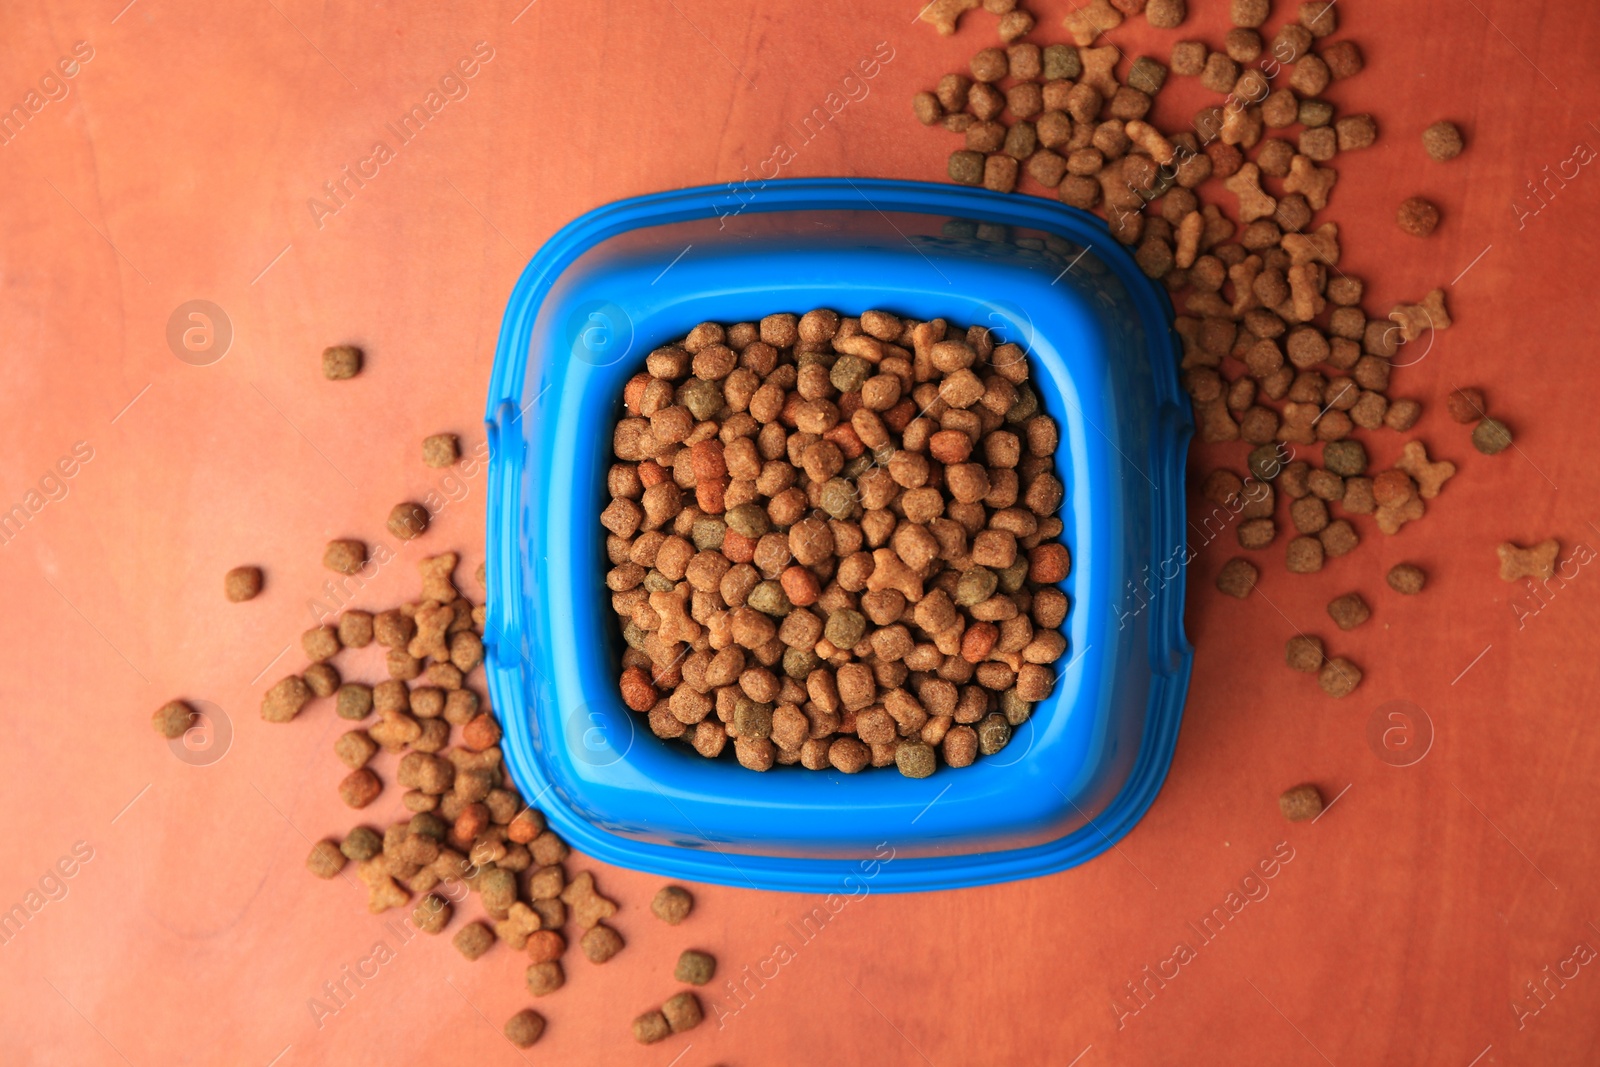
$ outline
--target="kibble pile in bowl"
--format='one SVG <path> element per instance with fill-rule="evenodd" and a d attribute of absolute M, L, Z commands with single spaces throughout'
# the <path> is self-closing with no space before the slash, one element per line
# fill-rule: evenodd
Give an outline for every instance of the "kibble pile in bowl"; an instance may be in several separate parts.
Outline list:
<path fill-rule="evenodd" d="M 703 322 L 681 340 L 655 349 L 624 390 L 608 479 L 610 501 L 601 515 L 611 569 L 604 575 L 625 644 L 619 681 L 623 700 L 661 739 L 683 739 L 705 758 L 719 757 L 731 739 L 738 763 L 759 772 L 778 764 L 851 772 L 894 764 L 907 777 L 926 777 L 938 766 L 964 767 L 1000 750 L 1057 682 L 1054 665 L 1066 651 L 1068 550 L 1059 540 L 1064 486 L 1053 471 L 1059 431 L 1029 384 L 1029 358 L 1016 344 L 995 344 L 990 331 L 866 310 L 858 319 L 820 309 L 731 325 Z"/>

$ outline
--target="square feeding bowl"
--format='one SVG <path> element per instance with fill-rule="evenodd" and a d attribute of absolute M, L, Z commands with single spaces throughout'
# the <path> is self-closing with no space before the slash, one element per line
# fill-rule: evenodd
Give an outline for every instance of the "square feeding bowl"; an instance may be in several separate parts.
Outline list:
<path fill-rule="evenodd" d="M 1185 570 L 1183 463 L 1193 418 L 1178 388 L 1169 303 L 1095 217 L 1044 200 L 944 185 L 859 179 L 806 179 L 660 193 L 596 208 L 555 234 L 526 268 L 508 302 L 489 390 L 488 667 L 490 695 L 503 725 L 505 760 L 520 790 L 574 848 L 600 860 L 669 877 L 787 891 L 835 891 L 867 881 L 880 892 L 954 888 L 1046 874 L 1089 860 L 1129 831 L 1154 799 L 1171 761 L 1193 656 L 1181 628 Z M 1062 585 L 1071 603 L 1057 685 L 999 753 L 916 780 L 884 767 L 852 775 L 785 765 L 757 774 L 724 757 L 707 761 L 681 742 L 659 740 L 617 692 L 623 642 L 604 582 L 606 477 L 623 386 L 653 350 L 706 320 L 730 323 L 821 307 L 853 316 L 870 309 L 986 327 L 1029 351 L 1034 389 L 1061 429 L 1056 468 L 1066 490 L 1060 513 L 1074 568 Z"/>

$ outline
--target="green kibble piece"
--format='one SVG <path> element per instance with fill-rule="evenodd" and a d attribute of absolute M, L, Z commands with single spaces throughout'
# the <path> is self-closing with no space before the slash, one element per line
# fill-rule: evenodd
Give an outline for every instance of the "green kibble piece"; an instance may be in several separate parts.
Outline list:
<path fill-rule="evenodd" d="M 855 479 L 870 469 L 879 461 L 868 453 L 863 454 L 848 462 L 841 472 L 842 477 L 846 479 Z"/>
<path fill-rule="evenodd" d="M 1353 477 L 1362 475 L 1367 471 L 1368 459 L 1364 446 L 1356 441 L 1347 439 L 1329 443 L 1324 449 L 1323 464 L 1328 471 L 1343 477 Z"/>
<path fill-rule="evenodd" d="M 866 360 L 856 356 L 844 355 L 839 358 L 831 370 L 830 379 L 832 385 L 842 393 L 858 391 L 866 379 L 871 375 L 872 367 Z"/>
<path fill-rule="evenodd" d="M 798 681 L 804 682 L 811 672 L 823 664 L 820 658 L 812 649 L 788 648 L 784 654 L 782 664 L 784 672 L 787 676 Z"/>
<path fill-rule="evenodd" d="M 671 592 L 676 588 L 676 584 L 659 571 L 652 569 L 645 576 L 642 582 L 643 587 L 650 592 Z"/>
<path fill-rule="evenodd" d="M 340 687 L 336 695 L 336 713 L 339 718 L 354 721 L 364 719 L 371 713 L 373 706 L 373 693 L 369 686 L 359 683 L 347 683 Z"/>
<path fill-rule="evenodd" d="M 690 411 L 696 421 L 706 421 L 716 415 L 726 401 L 719 384 L 698 378 L 691 378 L 679 391 L 679 402 Z"/>
<path fill-rule="evenodd" d="M 715 974 L 716 964 L 715 958 L 709 954 L 691 949 L 681 953 L 674 972 L 674 980 L 701 987 L 711 981 Z"/>
<path fill-rule="evenodd" d="M 1012 728 L 1003 715 L 993 712 L 984 718 L 977 728 L 979 752 L 984 755 L 992 755 L 1004 748 L 1011 738 Z"/>
<path fill-rule="evenodd" d="M 895 756 L 896 768 L 907 778 L 924 778 L 933 774 L 936 767 L 935 753 L 931 746 L 920 741 L 902 741 L 896 749 Z"/>
<path fill-rule="evenodd" d="M 1264 444 L 1252 450 L 1249 454 L 1247 464 L 1251 473 L 1260 481 L 1272 481 L 1283 469 L 1283 458 L 1276 444 Z"/>
<path fill-rule="evenodd" d="M 1300 102 L 1298 113 L 1298 120 L 1300 124 L 1308 128 L 1314 128 L 1326 126 L 1332 121 L 1334 110 L 1331 104 L 1319 99 L 1307 99 Z"/>
<path fill-rule="evenodd" d="M 756 585 L 747 596 L 747 605 L 770 616 L 781 617 L 785 615 L 792 609 L 792 604 L 777 580 L 765 580 Z"/>
<path fill-rule="evenodd" d="M 997 576 L 986 567 L 975 566 L 962 573 L 957 585 L 955 601 L 958 606 L 971 607 L 993 596 L 999 584 Z"/>
<path fill-rule="evenodd" d="M 853 484 L 842 478 L 834 477 L 824 484 L 820 496 L 821 509 L 832 517 L 838 519 L 845 519 L 851 515 L 858 503 L 858 494 Z"/>
<path fill-rule="evenodd" d="M 714 518 L 703 518 L 695 521 L 691 531 L 691 538 L 697 550 L 701 551 L 721 549 L 727 527 L 722 520 Z"/>
<path fill-rule="evenodd" d="M 865 635 L 867 622 L 862 614 L 850 609 L 841 609 L 829 615 L 824 632 L 824 638 L 840 649 L 848 650 L 858 644 Z"/>
<path fill-rule="evenodd" d="M 1496 455 L 1512 445 L 1512 437 L 1509 429 L 1503 422 L 1491 417 L 1485 417 L 1475 427 L 1472 434 L 1472 443 L 1483 454 Z"/>
<path fill-rule="evenodd" d="M 1009 425 L 1023 422 L 1037 414 L 1039 410 L 1039 404 L 1038 397 L 1031 388 L 1025 386 L 1017 388 L 1017 399 L 1006 413 L 1005 420 Z"/>
<path fill-rule="evenodd" d="M 363 862 L 381 854 L 383 847 L 382 837 L 373 829 L 363 826 L 357 826 L 349 832 L 339 847 L 341 852 L 352 862 Z"/>
<path fill-rule="evenodd" d="M 1168 72 L 1166 67 L 1154 59 L 1141 56 L 1134 60 L 1126 78 L 1126 84 L 1132 88 L 1153 96 L 1162 88 Z"/>
<path fill-rule="evenodd" d="M 1014 727 L 1022 725 L 1030 717 L 1033 707 L 1032 703 L 1022 699 L 1014 687 L 1000 694 L 999 701 L 1000 710 L 1009 725 Z"/>
<path fill-rule="evenodd" d="M 997 576 L 999 588 L 1007 594 L 1015 593 L 1022 589 L 1029 570 L 1029 559 L 1024 555 L 1019 553 L 1014 563 L 1010 566 L 999 571 Z"/>
<path fill-rule="evenodd" d="M 743 536 L 752 540 L 758 539 L 769 531 L 770 527 L 766 510 L 753 502 L 737 506 L 726 513 L 727 526 Z"/>
<path fill-rule="evenodd" d="M 745 696 L 740 696 L 735 705 L 734 722 L 739 738 L 764 739 L 770 736 L 772 728 L 773 705 L 757 702 Z"/>
<path fill-rule="evenodd" d="M 1043 49 L 1042 60 L 1042 73 L 1045 80 L 1076 79 L 1082 72 L 1081 58 L 1076 48 L 1069 45 L 1057 44 L 1047 46 Z"/>
<path fill-rule="evenodd" d="M 622 634 L 625 642 L 630 648 L 639 651 L 643 651 L 646 639 L 649 635 L 636 624 L 630 621 L 623 626 Z"/>

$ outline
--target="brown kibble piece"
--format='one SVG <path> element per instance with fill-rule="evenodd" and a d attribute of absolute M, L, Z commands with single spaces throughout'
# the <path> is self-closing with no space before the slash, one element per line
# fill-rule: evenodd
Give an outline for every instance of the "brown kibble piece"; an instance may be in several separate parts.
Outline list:
<path fill-rule="evenodd" d="M 1287 665 L 1294 670 L 1306 673 L 1317 673 L 1324 663 L 1324 649 L 1321 640 L 1313 636 L 1300 634 L 1289 639 L 1286 645 L 1285 657 Z"/>
<path fill-rule="evenodd" d="M 478 959 L 493 946 L 495 938 L 493 933 L 484 922 L 475 921 L 462 927 L 452 939 L 453 945 L 463 957 L 470 961 Z"/>
<path fill-rule="evenodd" d="M 261 707 L 262 718 L 267 722 L 281 723 L 290 722 L 315 694 L 300 675 L 290 675 L 275 683 L 265 694 Z"/>
<path fill-rule="evenodd" d="M 458 460 L 460 455 L 458 437 L 454 434 L 442 433 L 426 437 L 422 443 L 422 455 L 425 465 L 432 468 L 442 468 L 454 465 Z"/>
<path fill-rule="evenodd" d="M 708 953 L 690 949 L 681 953 L 674 971 L 674 980 L 697 986 L 706 985 L 715 975 L 716 959 Z"/>
<path fill-rule="evenodd" d="M 1460 155 L 1463 149 L 1463 140 L 1460 131 L 1453 123 L 1446 121 L 1439 121 L 1428 127 L 1422 135 L 1422 142 L 1427 155 L 1435 161 L 1448 161 Z"/>
<path fill-rule="evenodd" d="M 516 1047 L 522 1049 L 529 1048 L 538 1041 L 544 1031 L 546 1023 L 544 1017 L 531 1009 L 522 1009 L 511 1017 L 504 1026 L 504 1036 Z"/>
<path fill-rule="evenodd" d="M 559 961 L 548 961 L 534 964 L 527 969 L 525 977 L 526 984 L 529 994 L 536 997 L 547 995 L 561 988 L 565 982 L 564 972 Z"/>
<path fill-rule="evenodd" d="M 1321 795 L 1316 786 L 1308 783 L 1294 787 L 1284 792 L 1279 799 L 1280 809 L 1284 817 L 1291 822 L 1298 822 L 1310 820 L 1316 817 L 1322 812 L 1324 805 Z"/>
<path fill-rule="evenodd" d="M 1527 549 L 1508 541 L 1501 543 L 1496 549 L 1500 564 L 1499 573 L 1501 578 L 1507 582 L 1527 578 L 1548 582 L 1555 574 L 1556 564 L 1559 553 L 1559 543 L 1554 539 L 1548 539 Z"/>
<path fill-rule="evenodd" d="M 671 1027 L 661 1010 L 653 1009 L 640 1015 L 633 1020 L 631 1027 L 634 1039 L 641 1044 L 652 1044 L 664 1039 L 672 1033 Z M 970 0 L 971 6 L 976 6 L 978 0 Z M 954 0 L 958 3 L 967 3 L 969 0 Z M 946 0 L 935 0 L 936 5 Z"/>
<path fill-rule="evenodd" d="M 428 528 L 430 521 L 430 514 L 423 505 L 413 502 L 404 502 L 394 506 L 388 516 L 386 527 L 391 535 L 402 541 L 412 540 L 422 535 Z"/>
<path fill-rule="evenodd" d="M 661 1011 L 673 1033 L 681 1033 L 698 1025 L 703 1019 L 702 1009 L 697 997 L 693 993 L 685 991 L 674 995 L 663 1004 Z"/>
<path fill-rule="evenodd" d="M 326 839 L 316 842 L 306 860 L 307 869 L 315 876 L 324 879 L 330 879 L 339 874 L 346 864 L 346 857 L 336 842 Z"/>
<path fill-rule="evenodd" d="M 1358 593 L 1349 593 L 1336 598 L 1327 605 L 1328 614 L 1340 629 L 1347 631 L 1355 628 L 1365 622 L 1371 615 L 1370 609 Z"/>
<path fill-rule="evenodd" d="M 1447 397 L 1446 402 L 1447 412 L 1452 420 L 1460 424 L 1473 424 L 1483 418 L 1486 412 L 1484 393 L 1474 387 L 1454 389 Z"/>
<path fill-rule="evenodd" d="M 1249 561 L 1241 557 L 1237 557 L 1225 563 L 1217 575 L 1216 586 L 1220 591 L 1236 598 L 1243 599 L 1253 590 L 1259 576 L 1257 568 Z"/>
<path fill-rule="evenodd" d="M 1391 568 L 1386 577 L 1387 584 L 1395 591 L 1403 595 L 1415 595 L 1423 589 L 1426 581 L 1425 572 L 1415 565 L 1402 563 Z"/>
<path fill-rule="evenodd" d="M 609 918 L 616 913 L 617 904 L 598 893 L 594 886 L 593 874 L 583 870 L 560 892 L 560 899 L 572 909 L 574 922 L 581 929 L 591 928 L 604 919 Z"/>
<path fill-rule="evenodd" d="M 1439 209 L 1424 198 L 1412 197 L 1402 202 L 1397 212 L 1397 222 L 1401 230 L 1413 236 L 1422 237 L 1429 236 L 1436 229 L 1440 219 Z"/>
<path fill-rule="evenodd" d="M 1335 657 L 1327 660 L 1319 672 L 1318 683 L 1324 693 L 1337 699 L 1348 695 L 1356 689 L 1362 678 L 1361 671 L 1350 661 L 1341 657 Z"/>
<path fill-rule="evenodd" d="M 584 933 L 579 942 L 580 949 L 590 962 L 598 964 L 605 963 L 615 956 L 624 946 L 621 936 L 613 929 L 603 924 L 597 924 Z"/>
<path fill-rule="evenodd" d="M 197 713 L 186 702 L 174 700 L 160 707 L 152 714 L 152 724 L 157 733 L 170 740 L 182 737 L 188 730 Z"/>
<path fill-rule="evenodd" d="M 364 542 L 352 539 L 332 540 L 326 546 L 323 561 L 325 567 L 337 573 L 348 576 L 355 574 L 363 567 L 367 560 L 367 549 Z"/>
<path fill-rule="evenodd" d="M 329 380 L 343 380 L 352 378 L 362 370 L 363 358 L 362 350 L 354 346 L 342 345 L 327 347 L 322 354 L 322 370 L 325 378 Z"/>
<path fill-rule="evenodd" d="M 375 773 L 367 768 L 363 767 L 353 771 L 340 782 L 339 791 L 341 798 L 347 806 L 357 809 L 363 808 L 375 800 L 382 790 L 382 784 Z"/>
<path fill-rule="evenodd" d="M 259 595 L 263 585 L 263 571 L 257 566 L 241 566 L 231 569 L 226 573 L 224 581 L 224 593 L 228 601 L 237 603 L 250 600 Z"/>
<path fill-rule="evenodd" d="M 651 909 L 657 918 L 670 925 L 677 925 L 687 918 L 693 908 L 693 898 L 686 889 L 676 885 L 668 885 L 659 890 L 651 902 Z"/>

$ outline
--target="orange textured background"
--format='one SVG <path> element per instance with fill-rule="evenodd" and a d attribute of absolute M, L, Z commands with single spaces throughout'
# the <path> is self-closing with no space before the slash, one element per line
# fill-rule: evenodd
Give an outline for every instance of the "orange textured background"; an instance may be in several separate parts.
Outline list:
<path fill-rule="evenodd" d="M 412 941 L 319 1029 L 306 1002 L 386 935 L 351 884 L 312 880 L 301 866 L 309 841 L 353 823 L 334 795 L 336 718 L 319 706 L 287 728 L 260 722 L 260 691 L 300 658 L 278 653 L 308 625 L 330 536 L 380 537 L 389 505 L 434 490 L 450 501 L 431 532 L 367 588 L 368 605 L 416 596 L 415 556 L 459 545 L 468 575 L 481 557 L 483 473 L 449 484 L 417 461 L 418 438 L 448 428 L 481 443 L 480 413 L 501 311 L 519 268 L 560 224 L 619 196 L 743 177 L 881 41 L 894 59 L 783 173 L 938 179 L 955 137 L 915 126 L 907 101 L 995 38 L 982 11 L 951 40 L 911 22 L 916 4 L 662 0 L 411 5 L 34 1 L 0 13 L 0 105 L 17 102 L 81 40 L 93 47 L 63 99 L 49 103 L 1 150 L 4 376 L 0 402 L 0 508 L 17 503 L 80 441 L 94 455 L 0 552 L 6 741 L 0 752 L 0 909 L 19 903 L 78 841 L 94 855 L 0 952 L 0 1058 L 9 1064 L 430 1062 L 612 1064 L 982 1063 L 1571 1064 L 1600 1062 L 1600 969 L 1592 961 L 1518 1022 L 1525 984 L 1599 938 L 1596 693 L 1600 576 L 1587 567 L 1521 621 L 1495 568 L 1495 542 L 1559 537 L 1563 558 L 1598 541 L 1592 321 L 1600 177 L 1588 166 L 1518 225 L 1524 184 L 1600 138 L 1600 22 L 1586 3 L 1485 0 L 1338 4 L 1369 70 L 1328 92 L 1343 110 L 1377 114 L 1381 143 L 1336 162 L 1344 270 L 1369 282 L 1369 314 L 1446 284 L 1456 322 L 1391 391 L 1425 401 L 1416 436 L 1461 468 L 1424 521 L 1387 540 L 1358 518 L 1366 545 L 1309 579 L 1281 571 L 1282 542 L 1262 554 L 1262 596 L 1236 603 L 1212 589 L 1232 534 L 1200 550 L 1187 615 L 1197 659 L 1176 760 L 1156 805 L 1119 847 L 1080 869 L 1017 885 L 855 901 L 736 1013 L 652 1048 L 634 1046 L 626 1022 L 667 995 L 678 949 L 713 950 L 723 970 L 703 999 L 733 1009 L 720 980 L 766 959 L 813 898 L 702 886 L 694 918 L 671 930 L 646 913 L 658 878 L 599 868 L 629 948 L 601 970 L 571 955 L 567 989 L 537 1005 L 551 1020 L 544 1042 L 521 1056 L 497 1031 L 527 1001 L 518 955 L 503 948 L 469 965 L 441 938 Z M 306 203 L 481 40 L 495 52 L 457 100 L 319 228 Z M 1118 992 L 1160 961 L 1276 847 L 1294 854 L 1255 901 L 1119 1027 Z M 149 711 L 176 695 L 220 705 L 236 734 L 215 765 L 187 766 L 149 731 Z M 1280 665 L 1282 642 L 1298 628 L 1322 635 L 1367 672 L 1359 692 L 1336 704 Z M 220 304 L 235 329 L 230 351 L 210 367 L 180 363 L 164 339 L 173 308 L 198 297 Z M 1389 767 L 1368 743 L 1369 719 L 1391 699 L 1425 710 L 1435 736 L 1420 763 Z M 1478 384 L 1517 434 L 1518 450 L 1482 458 L 1440 403 L 1456 384 Z M 1181 32 L 1129 23 L 1111 40 L 1164 59 L 1180 37 L 1222 42 L 1226 5 L 1197 2 Z M 1315 826 L 1282 821 L 1276 794 L 1308 778 L 1340 800 Z M 1397 234 L 1394 204 L 1415 192 L 1437 200 L 1446 220 L 1427 242 Z M 1417 135 L 1441 116 L 1462 123 L 1469 152 L 1446 167 L 1425 160 Z M 244 560 L 269 568 L 267 594 L 243 607 L 221 602 L 219 575 Z M 321 381 L 316 353 L 339 340 L 367 347 L 367 372 L 347 384 Z M 1368 625 L 1340 636 L 1321 605 L 1357 588 L 1375 607 Z M 1405 558 L 1431 572 L 1426 594 L 1404 601 L 1382 588 L 1382 570 Z M 1157 115 L 1181 123 L 1201 99 L 1193 84 L 1169 89 Z M 1035 3 L 1048 43 L 1066 4 Z M 1401 439 L 1381 434 L 1374 458 L 1392 461 Z"/>

